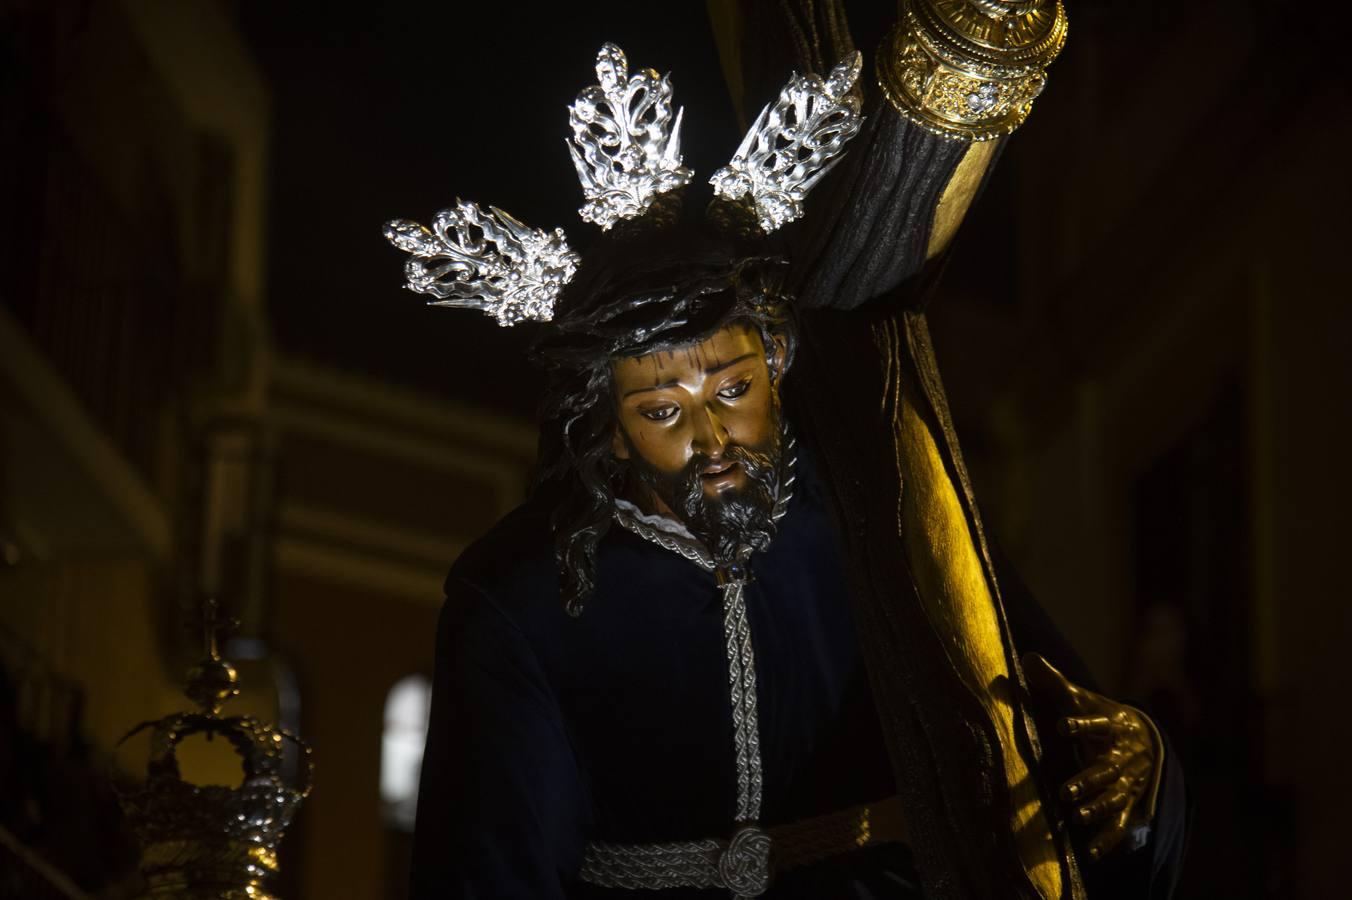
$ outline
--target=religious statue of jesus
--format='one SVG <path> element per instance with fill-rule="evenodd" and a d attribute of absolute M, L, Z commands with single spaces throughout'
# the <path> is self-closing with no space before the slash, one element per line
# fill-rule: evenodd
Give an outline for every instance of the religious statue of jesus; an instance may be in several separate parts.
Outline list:
<path fill-rule="evenodd" d="M 683 162 L 672 83 L 606 44 L 596 58 L 597 79 L 569 109 L 570 149 L 583 189 L 582 217 L 602 230 L 582 256 L 560 231 L 533 229 L 495 208 L 462 202 L 437 214 L 431 228 L 396 219 L 385 235 L 409 256 L 406 283 L 438 304 L 482 309 L 503 324 L 544 322 L 533 355 L 545 378 L 538 482 L 531 498 L 459 557 L 448 577 L 414 840 L 414 898 L 794 897 L 805 898 L 1165 898 L 1178 876 L 1185 818 L 1181 769 L 1148 715 L 1095 692 L 1081 663 L 1003 563 L 984 532 L 948 411 L 923 314 L 957 226 L 1005 142 L 1028 114 L 1067 32 L 1061 0 L 903 0 L 894 29 L 870 42 L 866 69 L 837 0 L 731 5 L 716 16 L 723 60 L 745 96 L 766 104 L 728 163 L 701 185 Z"/>

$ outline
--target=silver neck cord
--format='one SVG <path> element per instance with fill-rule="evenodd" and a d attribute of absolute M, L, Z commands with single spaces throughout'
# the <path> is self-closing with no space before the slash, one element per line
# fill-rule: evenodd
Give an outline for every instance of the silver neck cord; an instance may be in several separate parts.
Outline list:
<path fill-rule="evenodd" d="M 737 564 L 719 567 L 703 544 L 678 523 L 641 514 L 632 504 L 619 502 L 613 518 L 622 526 L 643 538 L 715 574 L 723 599 L 725 648 L 728 666 L 730 695 L 734 732 L 737 785 L 736 819 L 738 825 L 751 825 L 759 819 L 762 804 L 763 780 L 760 745 L 754 648 L 745 604 L 744 589 L 747 580 L 749 551 L 741 555 Z M 796 478 L 794 471 L 797 459 L 794 438 L 786 433 L 781 467 L 771 519 L 777 524 L 787 512 Z"/>

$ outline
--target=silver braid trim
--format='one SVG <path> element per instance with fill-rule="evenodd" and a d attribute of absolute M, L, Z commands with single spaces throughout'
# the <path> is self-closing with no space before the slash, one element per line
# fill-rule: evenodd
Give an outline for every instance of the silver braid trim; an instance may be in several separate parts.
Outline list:
<path fill-rule="evenodd" d="M 581 880 L 604 887 L 631 889 L 662 889 L 680 887 L 710 888 L 719 886 L 717 861 L 723 849 L 717 840 L 706 840 L 638 845 L 618 845 L 594 842 L 587 845 L 580 874 Z"/>
<path fill-rule="evenodd" d="M 626 529 L 660 547 L 676 554 L 694 563 L 706 571 L 713 572 L 717 567 L 703 544 L 693 537 L 687 538 L 676 532 L 671 528 L 661 528 L 648 521 L 639 518 L 625 506 L 617 505 L 614 516 L 615 521 Z"/>
<path fill-rule="evenodd" d="M 604 887 L 638 890 L 658 890 L 679 887 L 728 889 L 736 900 L 749 900 L 764 893 L 770 884 L 772 836 L 758 826 L 744 826 L 735 833 L 730 841 L 705 840 L 635 845 L 591 843 L 586 846 L 579 876 L 582 881 Z"/>
<path fill-rule="evenodd" d="M 742 581 L 733 581 L 724 586 L 724 627 L 729 674 L 738 785 L 737 824 L 750 824 L 758 819 L 762 802 L 763 782 L 758 725 L 755 660 L 749 625 L 747 620 Z"/>

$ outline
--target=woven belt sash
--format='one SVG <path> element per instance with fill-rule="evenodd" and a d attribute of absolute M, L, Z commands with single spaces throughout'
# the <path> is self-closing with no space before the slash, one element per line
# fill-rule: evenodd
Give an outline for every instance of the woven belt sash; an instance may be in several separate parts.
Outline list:
<path fill-rule="evenodd" d="M 792 824 L 765 829 L 752 825 L 741 827 L 729 841 L 711 840 L 629 845 L 590 842 L 586 847 L 580 875 L 582 880 L 598 886 L 631 889 L 662 889 L 680 887 L 728 889 L 737 897 L 754 897 L 764 892 L 772 875 L 876 844 L 905 841 L 900 799 L 896 797 L 855 807 Z"/>

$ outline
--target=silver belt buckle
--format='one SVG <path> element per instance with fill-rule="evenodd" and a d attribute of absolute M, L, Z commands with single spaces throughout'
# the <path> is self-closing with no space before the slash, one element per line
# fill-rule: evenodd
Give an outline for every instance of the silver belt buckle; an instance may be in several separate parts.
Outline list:
<path fill-rule="evenodd" d="M 724 885 L 738 897 L 754 898 L 761 895 L 768 889 L 770 881 L 770 865 L 771 837 L 766 831 L 755 825 L 746 825 L 736 831 L 728 845 L 719 856 L 717 868 Z"/>

